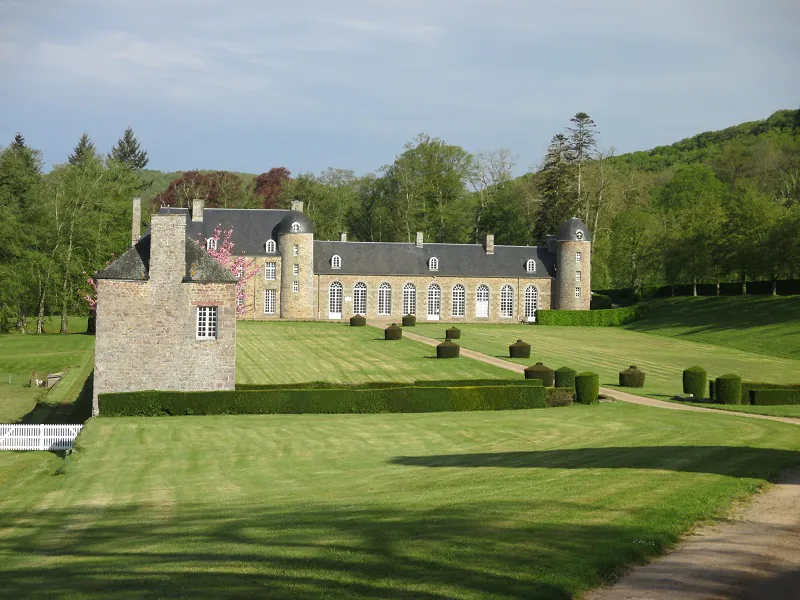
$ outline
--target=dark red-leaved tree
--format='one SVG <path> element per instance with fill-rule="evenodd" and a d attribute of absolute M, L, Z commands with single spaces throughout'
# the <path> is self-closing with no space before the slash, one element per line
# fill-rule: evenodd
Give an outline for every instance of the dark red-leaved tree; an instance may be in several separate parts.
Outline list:
<path fill-rule="evenodd" d="M 181 176 L 170 183 L 167 189 L 157 195 L 153 201 L 156 208 L 161 206 L 190 207 L 193 199 L 201 199 L 205 201 L 205 206 L 213 208 L 222 207 L 237 207 L 244 197 L 244 191 L 241 179 L 238 175 L 225 171 L 218 171 L 207 173 L 193 170 L 184 172 Z"/>
<path fill-rule="evenodd" d="M 273 167 L 268 172 L 258 175 L 253 182 L 253 191 L 255 196 L 261 199 L 263 208 L 267 209 L 276 207 L 278 200 L 283 192 L 285 183 L 291 179 L 291 172 L 287 169 L 283 167 Z"/>

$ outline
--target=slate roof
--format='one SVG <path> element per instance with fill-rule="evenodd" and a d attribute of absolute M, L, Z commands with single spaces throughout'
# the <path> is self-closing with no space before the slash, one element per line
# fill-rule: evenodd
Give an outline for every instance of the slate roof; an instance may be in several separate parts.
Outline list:
<path fill-rule="evenodd" d="M 590 231 L 586 224 L 581 220 L 575 217 L 572 217 L 559 227 L 559 232 L 556 238 L 557 241 L 592 241 L 592 236 Z M 582 240 L 578 240 L 577 231 L 581 231 L 583 235 Z"/>
<path fill-rule="evenodd" d="M 313 224 L 310 218 L 302 212 L 293 211 L 289 211 L 279 224 L 275 232 L 276 234 L 297 233 L 313 233 Z M 291 232 L 291 226 L 295 223 L 299 225 L 299 232 Z"/>

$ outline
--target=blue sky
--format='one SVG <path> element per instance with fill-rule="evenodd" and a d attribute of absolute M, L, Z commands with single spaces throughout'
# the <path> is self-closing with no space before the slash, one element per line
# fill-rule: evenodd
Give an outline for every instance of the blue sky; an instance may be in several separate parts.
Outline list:
<path fill-rule="evenodd" d="M 540 2 L 532 0 L 295 0 L 291 2 L 182 0 L 0 0 L 0 144 L 7 144 L 17 130 L 44 153 L 47 164 L 62 163 L 84 129 L 107 152 L 127 125 L 132 126 L 150 155 L 150 167 L 165 170 L 200 168 L 260 172 L 282 165 L 297 173 L 336 167 L 367 173 L 391 162 L 405 143 L 422 131 L 476 152 L 508 147 L 518 156 L 517 173 L 538 166 L 551 136 L 562 130 L 575 111 L 587 111 L 599 125 L 601 148 L 614 147 L 618 153 L 667 144 L 690 135 L 768 116 L 776 109 L 800 106 L 800 3 L 795 0 L 625 0 Z"/>

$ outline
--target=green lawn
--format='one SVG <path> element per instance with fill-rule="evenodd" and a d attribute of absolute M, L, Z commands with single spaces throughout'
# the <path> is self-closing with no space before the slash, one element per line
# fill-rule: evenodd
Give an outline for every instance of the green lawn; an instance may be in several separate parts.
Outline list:
<path fill-rule="evenodd" d="M 759 414 L 773 416 L 788 417 L 800 419 L 800 405 L 753 406 L 749 405 L 728 405 L 708 403 L 689 403 L 677 402 L 680 404 L 687 404 L 687 405 L 726 411 Z"/>
<path fill-rule="evenodd" d="M 353 327 L 341 324 L 302 322 L 285 322 L 273 323 L 240 321 L 237 325 L 237 384 L 290 383 L 312 381 L 349 382 L 384 381 L 411 382 L 415 380 L 429 379 L 512 378 L 518 377 L 508 371 L 467 358 L 435 360 L 435 349 L 425 344 L 405 339 L 397 341 L 384 341 L 382 330 L 371 327 Z"/>
<path fill-rule="evenodd" d="M 94 419 L 86 425 L 77 454 L 69 458 L 65 475 L 53 476 L 61 460 L 47 453 L 0 453 L 0 582 L 7 597 L 54 599 L 223 598 L 570 598 L 604 582 L 623 565 L 642 561 L 666 548 L 700 520 L 714 518 L 783 469 L 800 462 L 800 440 L 796 426 L 719 414 L 691 414 L 616 403 L 540 410 L 397 415 L 288 415 Z"/>

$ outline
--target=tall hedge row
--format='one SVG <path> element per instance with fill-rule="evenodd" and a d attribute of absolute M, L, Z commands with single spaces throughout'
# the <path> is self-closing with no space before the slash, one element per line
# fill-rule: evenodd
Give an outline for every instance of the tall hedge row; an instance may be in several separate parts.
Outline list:
<path fill-rule="evenodd" d="M 772 405 L 796 405 L 800 404 L 800 389 L 753 389 L 749 393 L 750 404 L 763 406 Z"/>
<path fill-rule="evenodd" d="M 537 310 L 537 324 L 542 325 L 567 326 L 587 326 L 602 327 L 623 325 L 642 318 L 646 315 L 646 307 L 642 304 L 628 307 L 600 310 L 591 310 L 587 311 L 577 310 Z"/>

